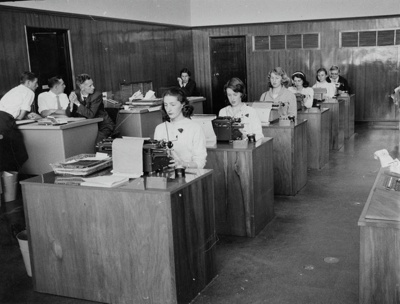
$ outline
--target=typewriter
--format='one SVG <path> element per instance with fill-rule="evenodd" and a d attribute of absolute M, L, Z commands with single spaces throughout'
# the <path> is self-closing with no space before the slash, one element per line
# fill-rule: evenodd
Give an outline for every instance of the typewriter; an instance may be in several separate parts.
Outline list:
<path fill-rule="evenodd" d="M 160 141 L 154 140 L 145 140 L 143 146 L 143 171 L 145 175 L 155 172 L 162 172 L 167 169 L 171 159 L 170 154 L 170 150 L 173 146 L 171 142 Z"/>
<path fill-rule="evenodd" d="M 242 123 L 240 118 L 224 117 L 217 117 L 216 119 L 212 120 L 212 124 L 214 131 L 216 135 L 217 141 L 222 142 L 227 142 L 235 140 L 241 140 L 242 138 L 242 132 L 239 130 L 244 127 Z"/>

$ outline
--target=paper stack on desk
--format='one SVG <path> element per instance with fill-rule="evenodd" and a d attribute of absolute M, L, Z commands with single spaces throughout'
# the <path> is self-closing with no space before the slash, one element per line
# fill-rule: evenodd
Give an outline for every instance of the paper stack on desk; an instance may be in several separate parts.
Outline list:
<path fill-rule="evenodd" d="M 141 91 L 139 90 L 137 91 L 130 97 L 129 96 L 129 101 L 131 101 L 137 99 L 143 99 L 143 95 Z"/>
<path fill-rule="evenodd" d="M 110 176 L 100 176 L 89 178 L 83 178 L 83 182 L 79 185 L 83 186 L 104 187 L 110 188 L 113 187 L 117 187 L 124 184 L 129 182 L 129 178 L 128 177 L 124 177 L 112 175 L 108 175 Z"/>

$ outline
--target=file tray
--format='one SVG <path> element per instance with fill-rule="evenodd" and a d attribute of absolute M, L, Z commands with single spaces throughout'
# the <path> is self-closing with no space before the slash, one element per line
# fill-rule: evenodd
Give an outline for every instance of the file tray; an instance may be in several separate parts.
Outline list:
<path fill-rule="evenodd" d="M 96 154 L 82 154 L 68 158 L 63 161 L 58 162 L 54 164 L 50 164 L 54 172 L 54 173 L 64 175 L 85 176 L 99 171 L 112 166 L 112 158 L 110 157 L 102 159 L 96 159 Z"/>

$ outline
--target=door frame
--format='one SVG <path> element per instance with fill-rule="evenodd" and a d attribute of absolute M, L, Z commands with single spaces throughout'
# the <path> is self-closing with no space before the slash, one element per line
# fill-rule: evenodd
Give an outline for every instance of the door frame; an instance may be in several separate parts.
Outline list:
<path fill-rule="evenodd" d="M 56 28 L 42 27 L 24 25 L 25 37 L 25 39 L 27 54 L 29 70 L 32 71 L 30 54 L 29 51 L 28 32 L 28 28 L 34 28 L 46 30 L 61 30 L 66 32 L 67 36 L 67 40 L 69 51 L 69 56 L 71 67 L 71 76 L 72 90 L 76 89 L 75 88 L 75 78 L 74 63 L 72 54 L 71 33 L 69 29 L 61 28 Z"/>

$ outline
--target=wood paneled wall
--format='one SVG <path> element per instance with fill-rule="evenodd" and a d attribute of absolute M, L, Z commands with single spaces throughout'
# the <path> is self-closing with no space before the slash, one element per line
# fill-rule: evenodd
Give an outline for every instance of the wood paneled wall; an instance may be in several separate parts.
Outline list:
<path fill-rule="evenodd" d="M 262 93 L 267 90 L 267 76 L 269 71 L 277 66 L 281 66 L 290 74 L 298 70 L 304 71 L 311 85 L 315 83 L 316 70 L 324 66 L 327 70 L 334 64 L 340 66 L 342 75 L 347 78 L 356 97 L 356 121 L 388 121 L 397 119 L 396 109 L 387 94 L 400 84 L 400 46 L 357 48 L 339 48 L 339 32 L 343 31 L 400 28 L 400 18 L 388 17 L 386 18 L 373 18 L 320 21 L 288 22 L 284 23 L 228 26 L 193 28 L 194 63 L 195 67 L 194 77 L 206 98 L 211 102 L 211 81 L 209 41 L 209 37 L 243 35 L 247 36 L 247 81 L 249 100 L 258 100 Z M 320 33 L 320 49 L 310 50 L 278 50 L 262 52 L 252 52 L 252 36 L 257 35 L 298 34 L 301 33 Z M 206 108 L 209 112 L 213 108 L 209 103 Z"/>
<path fill-rule="evenodd" d="M 24 26 L 69 29 L 71 34 L 73 65 L 75 75 L 85 72 L 91 74 L 95 81 L 95 85 L 102 91 L 116 91 L 120 82 L 152 80 L 154 89 L 176 84 L 176 77 L 181 67 L 188 67 L 192 72 L 201 94 L 207 98 L 205 112 L 211 112 L 212 106 L 209 37 L 245 35 L 247 39 L 247 80 L 249 100 L 257 100 L 267 88 L 267 76 L 269 71 L 276 66 L 281 66 L 289 73 L 299 70 L 305 72 L 312 85 L 315 81 L 316 70 L 320 67 L 329 68 L 332 64 L 340 65 L 343 75 L 347 78 L 356 96 L 356 121 L 390 121 L 398 118 L 393 104 L 387 94 L 400 84 L 400 46 L 357 48 L 339 48 L 339 35 L 340 31 L 400 28 L 400 18 L 392 17 L 319 21 L 288 22 L 284 23 L 207 27 L 189 29 L 171 26 L 94 17 L 4 7 L 0 7 L 0 65 L 2 69 L 0 76 L 0 96 L 17 84 L 20 72 L 29 69 Z M 280 50 L 261 52 L 252 52 L 252 36 L 264 35 L 309 33 L 320 33 L 321 48 L 313 50 Z"/>
<path fill-rule="evenodd" d="M 152 24 L 86 16 L 38 11 L 13 8 L 0 7 L 0 64 L 1 68 L 0 79 L 0 95 L 4 95 L 10 89 L 18 84 L 20 72 L 29 69 L 25 32 L 25 26 L 66 29 L 70 30 L 74 74 L 87 73 L 93 77 L 96 88 L 102 91 L 118 91 L 120 81 L 136 81 L 153 80 L 153 89 L 177 84 L 176 78 L 181 68 L 186 67 L 193 71 L 193 55 L 192 34 L 189 28 Z"/>

